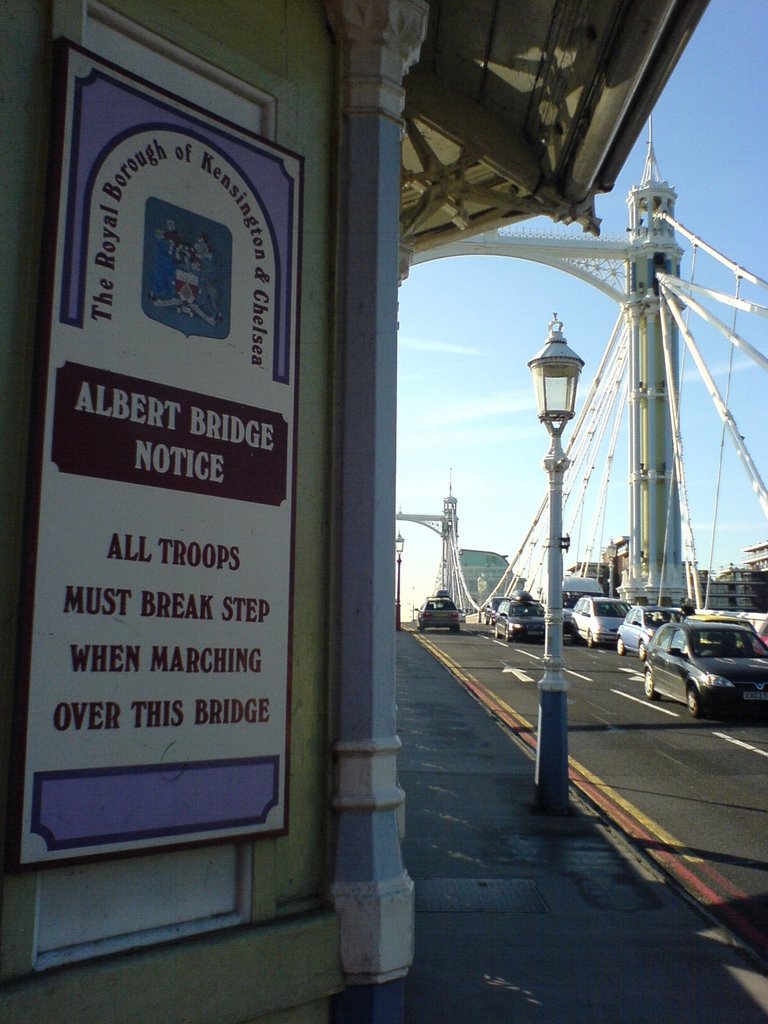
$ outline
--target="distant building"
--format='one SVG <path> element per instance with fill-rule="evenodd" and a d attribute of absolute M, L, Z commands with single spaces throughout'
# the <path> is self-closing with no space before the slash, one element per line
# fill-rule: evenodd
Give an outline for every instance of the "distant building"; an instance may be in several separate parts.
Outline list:
<path fill-rule="evenodd" d="M 698 574 L 702 605 L 712 610 L 725 611 L 763 611 L 768 609 L 768 540 L 743 548 L 746 557 L 739 566 L 732 564 L 710 574 L 706 569 L 699 569 Z M 619 595 L 622 576 L 628 565 L 628 537 L 611 540 L 604 550 L 602 563 L 576 563 L 567 570 L 567 574 L 586 576 L 598 579 L 609 595 Z"/>
<path fill-rule="evenodd" d="M 750 546 L 743 549 L 747 557 L 742 561 L 742 565 L 750 570 L 768 572 L 768 540 Z"/>
<path fill-rule="evenodd" d="M 701 581 L 702 593 L 707 607 L 716 610 L 745 612 L 750 611 L 762 611 L 768 608 L 768 572 L 742 568 L 732 565 L 711 576 L 707 590 L 706 573 Z"/>
<path fill-rule="evenodd" d="M 490 593 L 495 589 L 508 567 L 508 560 L 505 556 L 489 551 L 466 549 L 460 549 L 459 553 L 462 572 L 470 595 L 478 604 L 482 604 Z"/>

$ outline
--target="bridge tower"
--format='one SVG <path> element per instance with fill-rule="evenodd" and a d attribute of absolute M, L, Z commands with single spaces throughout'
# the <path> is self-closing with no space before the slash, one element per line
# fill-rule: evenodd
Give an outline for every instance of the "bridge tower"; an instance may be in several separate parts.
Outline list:
<path fill-rule="evenodd" d="M 448 590 L 454 600 L 460 600 L 460 587 L 454 553 L 458 540 L 458 529 L 457 500 L 452 492 L 452 483 L 449 483 L 449 495 L 444 498 L 443 505 L 442 532 L 441 586 Z"/>
<path fill-rule="evenodd" d="M 641 185 L 632 187 L 627 199 L 629 211 L 627 279 L 624 311 L 629 337 L 629 564 L 619 592 L 630 602 L 654 603 L 660 598 L 665 603 L 679 603 L 685 593 L 678 485 L 674 475 L 674 447 L 668 405 L 671 389 L 678 390 L 679 358 L 677 329 L 672 323 L 667 332 L 670 345 L 669 373 L 665 362 L 657 272 L 679 275 L 682 249 L 678 246 L 672 226 L 653 216 L 661 210 L 674 216 L 675 190 L 662 179 L 649 135 L 648 150 Z"/>
<path fill-rule="evenodd" d="M 447 590 L 452 598 L 462 608 L 467 602 L 466 589 L 462 580 L 459 562 L 457 500 L 452 491 L 452 483 L 449 483 L 449 495 L 443 499 L 442 514 L 411 514 L 398 511 L 395 520 L 420 523 L 439 535 L 442 542 L 442 551 L 439 572 L 436 582 L 437 588 Z"/>

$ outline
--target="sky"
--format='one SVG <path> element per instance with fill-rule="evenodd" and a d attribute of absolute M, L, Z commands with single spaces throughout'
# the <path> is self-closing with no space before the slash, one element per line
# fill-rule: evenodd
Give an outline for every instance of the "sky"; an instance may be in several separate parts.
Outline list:
<path fill-rule="evenodd" d="M 619 308 L 598 290 L 562 272 L 518 259 L 482 256 L 443 259 L 412 267 L 399 293 L 397 511 L 409 514 L 440 514 L 450 487 L 457 501 L 459 546 L 511 556 L 517 551 L 548 486 L 542 463 L 550 439 L 537 418 L 528 361 L 543 347 L 553 311 L 561 318 L 569 345 L 586 361 L 579 389 L 583 399 L 611 332 Z M 653 115 L 653 146 L 662 177 L 677 191 L 676 219 L 721 253 L 764 280 L 768 279 L 768 201 L 768 121 L 764 113 L 768 84 L 768 5 L 762 0 L 712 0 L 658 102 Z M 683 365 L 681 411 L 687 491 L 699 567 L 716 569 L 743 560 L 745 546 L 768 539 L 768 523 L 730 438 L 722 442 L 722 422 L 689 357 Z M 752 360 L 737 351 L 730 376 L 729 407 L 763 481 L 768 484 L 766 374 Z M 603 542 L 629 533 L 626 430 L 621 425 L 604 514 L 596 523 L 597 482 L 593 482 L 572 540 L 571 559 L 582 557 L 594 530 Z M 422 525 L 400 521 L 395 526 L 405 539 L 401 570 L 401 601 L 404 620 L 434 589 L 441 556 L 441 538 Z M 645 132 L 633 149 L 612 193 L 595 199 L 603 237 L 625 237 L 628 191 L 641 181 L 648 141 Z M 681 276 L 733 295 L 734 276 L 699 249 L 693 261 L 691 244 L 678 235 L 684 254 Z M 722 394 L 729 386 L 730 344 L 695 316 L 691 329 Z M 768 319 L 739 312 L 734 330 L 768 355 Z M 565 229 L 543 218 L 517 225 L 516 230 L 562 231 L 580 237 L 580 226 Z M 742 283 L 740 296 L 768 306 L 767 291 Z M 731 327 L 734 313 L 722 305 L 710 308 Z"/>

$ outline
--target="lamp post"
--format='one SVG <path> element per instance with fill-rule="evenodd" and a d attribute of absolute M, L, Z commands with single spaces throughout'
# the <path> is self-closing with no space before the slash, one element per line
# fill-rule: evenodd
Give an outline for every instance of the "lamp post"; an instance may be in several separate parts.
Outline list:
<path fill-rule="evenodd" d="M 401 570 L 402 554 L 404 547 L 404 539 L 398 531 L 395 543 L 397 559 L 396 594 L 395 619 L 396 630 L 401 630 L 401 602 L 400 598 L 401 592 Z"/>
<path fill-rule="evenodd" d="M 615 578 L 617 551 L 617 546 L 611 537 L 604 551 L 605 559 L 608 565 L 608 597 L 614 597 L 616 588 L 614 587 Z"/>
<path fill-rule="evenodd" d="M 549 497 L 548 572 L 544 666 L 544 674 L 539 683 L 539 718 L 535 781 L 537 806 L 541 811 L 564 812 L 569 807 L 568 788 L 567 683 L 563 673 L 562 551 L 567 539 L 562 536 L 562 486 L 564 474 L 570 463 L 563 450 L 560 438 L 565 425 L 574 415 L 577 384 L 583 361 L 568 345 L 562 333 L 563 323 L 553 314 L 546 345 L 528 364 L 533 376 L 539 418 L 550 434 L 551 444 L 543 463 L 549 478 Z"/>

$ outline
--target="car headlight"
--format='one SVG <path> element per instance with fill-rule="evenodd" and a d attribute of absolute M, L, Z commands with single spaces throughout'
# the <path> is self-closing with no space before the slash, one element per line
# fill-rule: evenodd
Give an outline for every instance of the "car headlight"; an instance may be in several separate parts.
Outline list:
<path fill-rule="evenodd" d="M 728 687 L 732 688 L 734 685 L 731 681 L 721 676 L 709 673 L 705 675 L 702 681 L 704 685 L 714 687 Z"/>

